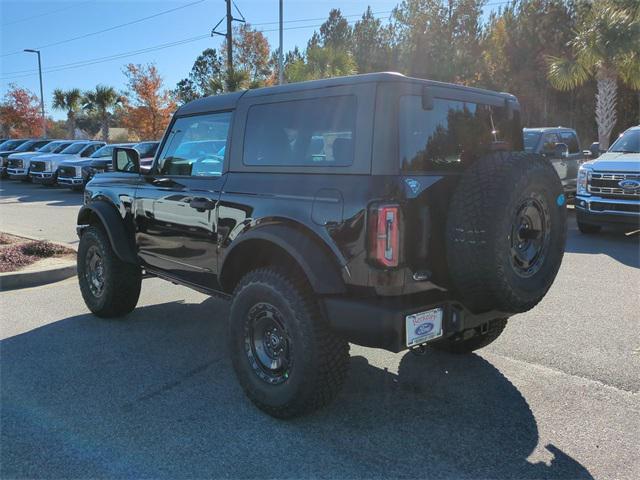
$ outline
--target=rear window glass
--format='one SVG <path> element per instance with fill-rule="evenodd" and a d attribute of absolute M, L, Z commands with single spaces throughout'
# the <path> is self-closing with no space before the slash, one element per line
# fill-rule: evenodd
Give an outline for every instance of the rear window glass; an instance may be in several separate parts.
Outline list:
<path fill-rule="evenodd" d="M 399 123 L 400 135 L 400 158 L 402 170 L 412 172 L 439 170 L 459 170 L 486 152 L 501 150 L 522 150 L 523 146 L 522 136 L 517 109 L 512 120 L 507 119 L 505 108 L 474 103 L 442 99 L 434 99 L 434 108 L 430 110 L 423 109 L 420 96 L 409 95 L 400 97 Z"/>
<path fill-rule="evenodd" d="M 526 152 L 533 153 L 538 145 L 540 139 L 542 134 L 540 132 L 530 131 L 526 131 L 523 133 L 524 141 L 524 148 Z"/>
<path fill-rule="evenodd" d="M 356 118 L 356 98 L 352 95 L 255 105 L 250 108 L 248 114 L 245 134 L 243 162 L 247 165 L 272 166 L 300 166 L 305 167 L 328 166 L 348 166 L 353 163 L 355 122 Z"/>

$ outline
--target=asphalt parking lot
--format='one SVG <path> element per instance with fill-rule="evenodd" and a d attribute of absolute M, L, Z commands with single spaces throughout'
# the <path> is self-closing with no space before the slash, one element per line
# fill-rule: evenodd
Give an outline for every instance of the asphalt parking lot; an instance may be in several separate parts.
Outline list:
<path fill-rule="evenodd" d="M 571 215 L 567 251 L 558 278 L 546 298 L 535 310 L 512 318 L 503 336 L 478 354 L 461 357 L 431 351 L 422 358 L 409 353 L 398 354 L 352 346 L 351 374 L 344 390 L 329 408 L 307 417 L 285 422 L 266 417 L 249 403 L 235 381 L 226 350 L 226 303 L 156 279 L 145 280 L 138 309 L 124 319 L 104 321 L 88 314 L 74 279 L 36 288 L 0 293 L 1 331 L 0 355 L 1 435 L 0 477 L 5 478 L 193 478 L 197 477 L 260 478 L 632 478 L 640 477 L 640 328 L 640 237 L 611 232 L 593 236 L 580 236 Z M 75 242 L 74 221 L 82 195 L 65 190 L 4 181 L 0 182 L 0 229 L 69 242 Z"/>

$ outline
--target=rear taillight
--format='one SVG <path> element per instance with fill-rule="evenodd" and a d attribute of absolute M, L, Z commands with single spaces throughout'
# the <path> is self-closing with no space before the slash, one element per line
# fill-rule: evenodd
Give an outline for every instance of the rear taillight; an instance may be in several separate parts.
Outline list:
<path fill-rule="evenodd" d="M 400 229 L 400 208 L 396 205 L 382 205 L 370 210 L 369 233 L 369 248 L 370 259 L 379 265 L 385 267 L 397 267 L 399 263 Z"/>

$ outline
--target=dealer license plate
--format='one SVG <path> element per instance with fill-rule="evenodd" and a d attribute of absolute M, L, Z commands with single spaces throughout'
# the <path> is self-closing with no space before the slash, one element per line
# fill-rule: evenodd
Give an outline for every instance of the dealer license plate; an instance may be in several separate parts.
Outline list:
<path fill-rule="evenodd" d="M 442 330 L 443 308 L 437 308 L 427 311 L 421 312 L 406 316 L 406 343 L 407 347 L 418 345 L 442 336 Z"/>

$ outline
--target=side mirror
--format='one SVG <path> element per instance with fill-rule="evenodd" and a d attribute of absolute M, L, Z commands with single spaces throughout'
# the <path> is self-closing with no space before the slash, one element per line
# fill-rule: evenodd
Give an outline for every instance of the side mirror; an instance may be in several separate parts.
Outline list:
<path fill-rule="evenodd" d="M 140 173 L 140 165 L 139 152 L 133 148 L 117 147 L 113 149 L 112 158 L 112 162 L 113 170 L 115 171 L 127 173 Z"/>
<path fill-rule="evenodd" d="M 428 86 L 424 86 L 422 89 L 422 109 L 425 110 L 433 110 L 434 106 L 434 101 L 433 94 Z"/>
<path fill-rule="evenodd" d="M 568 147 L 566 144 L 562 143 L 557 143 L 554 149 L 554 153 L 557 157 L 562 158 L 567 158 L 568 156 Z"/>
<path fill-rule="evenodd" d="M 585 159 L 591 159 L 593 155 L 593 153 L 589 150 L 583 150 L 583 152 L 582 152 Z"/>

